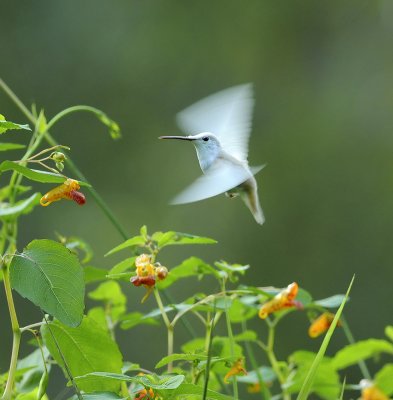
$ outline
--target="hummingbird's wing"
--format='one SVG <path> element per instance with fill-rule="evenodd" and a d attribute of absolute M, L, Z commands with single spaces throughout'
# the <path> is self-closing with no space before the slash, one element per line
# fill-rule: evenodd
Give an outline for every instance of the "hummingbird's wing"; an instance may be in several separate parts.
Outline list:
<path fill-rule="evenodd" d="M 236 187 L 250 178 L 254 174 L 260 171 L 265 166 L 255 167 L 248 169 L 241 165 L 222 159 L 220 159 L 207 170 L 205 174 L 201 176 L 171 201 L 171 204 L 181 204 L 195 202 L 218 195 Z"/>
<path fill-rule="evenodd" d="M 246 161 L 248 153 L 248 144 L 252 122 L 252 112 L 254 101 L 252 84 L 245 84 L 243 85 L 235 86 L 206 97 L 177 114 L 177 122 L 179 126 L 186 134 L 191 135 L 197 134 L 203 132 L 210 132 L 217 136 L 224 151 L 241 161 Z"/>

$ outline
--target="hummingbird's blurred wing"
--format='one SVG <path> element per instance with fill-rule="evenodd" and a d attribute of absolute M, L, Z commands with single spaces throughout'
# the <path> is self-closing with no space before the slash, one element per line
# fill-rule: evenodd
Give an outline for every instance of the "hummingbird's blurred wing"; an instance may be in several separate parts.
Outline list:
<path fill-rule="evenodd" d="M 248 150 L 248 144 L 252 122 L 252 111 L 254 102 L 253 97 L 253 89 L 252 84 L 246 84 L 235 86 L 206 97 L 177 114 L 177 122 L 179 126 L 186 134 L 191 135 L 197 134 L 203 132 L 210 132 L 217 136 L 223 149 L 231 155 L 241 161 L 247 160 Z"/>
<path fill-rule="evenodd" d="M 234 188 L 249 179 L 252 175 L 260 171 L 265 166 L 254 167 L 249 170 L 243 166 L 226 160 L 220 159 L 207 170 L 205 174 L 200 177 L 171 201 L 171 204 L 181 204 L 195 202 L 218 195 Z"/>

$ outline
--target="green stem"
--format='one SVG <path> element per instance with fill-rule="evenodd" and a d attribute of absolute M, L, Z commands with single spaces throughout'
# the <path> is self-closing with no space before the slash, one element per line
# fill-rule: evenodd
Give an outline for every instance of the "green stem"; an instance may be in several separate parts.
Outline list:
<path fill-rule="evenodd" d="M 235 356 L 235 345 L 232 328 L 229 313 L 227 308 L 225 308 L 226 323 L 229 341 L 230 345 L 230 349 L 231 357 L 234 358 Z M 232 375 L 233 391 L 234 400 L 238 400 L 238 392 L 237 379 L 235 375 L 233 377 Z M 225 279 L 227 278 L 223 278 L 222 282 L 221 283 L 222 291 L 225 299 L 226 294 L 225 281 Z"/>
<path fill-rule="evenodd" d="M 63 110 L 57 114 L 48 122 L 47 129 L 48 130 L 57 122 L 65 116 L 73 113 L 81 111 L 85 111 L 90 112 L 96 115 L 103 115 L 102 111 L 90 106 L 82 105 L 76 105 L 78 106 L 73 106 Z"/>
<path fill-rule="evenodd" d="M 267 386 L 264 381 L 258 365 L 253 351 L 250 342 L 246 341 L 245 344 L 246 349 L 248 357 L 251 363 L 252 367 L 256 373 L 260 387 L 260 391 L 262 399 L 271 399 L 271 394 Z M 247 325 L 245 320 L 243 320 L 242 323 L 242 329 L 244 333 L 247 329 Z"/>
<path fill-rule="evenodd" d="M 347 322 L 343 314 L 340 319 L 340 321 L 344 331 L 344 333 L 349 343 L 352 344 L 356 343 L 356 342 Z M 360 360 L 358 363 L 359 368 L 365 379 L 371 380 L 372 378 L 367 366 L 364 360 Z"/>
<path fill-rule="evenodd" d="M 158 289 L 154 286 L 154 294 L 157 304 L 159 308 L 164 322 L 167 329 L 168 342 L 167 347 L 167 355 L 169 356 L 173 354 L 174 336 L 174 328 L 168 317 L 162 302 Z M 168 365 L 167 370 L 170 374 L 173 370 L 173 364 L 171 361 Z"/>
<path fill-rule="evenodd" d="M 4 284 L 7 302 L 10 316 L 11 320 L 11 324 L 13 333 L 13 341 L 11 357 L 10 366 L 5 390 L 1 400 L 10 400 L 11 398 L 15 379 L 15 375 L 17 364 L 18 355 L 20 346 L 21 334 L 18 321 L 11 288 L 9 273 L 9 264 L 3 263 L 2 267 Z"/>
<path fill-rule="evenodd" d="M 274 352 L 275 327 L 275 323 L 268 324 L 269 328 L 268 335 L 268 340 L 267 345 L 264 349 L 266 353 L 270 363 L 279 381 L 283 394 L 283 400 L 290 400 L 291 396 L 287 393 L 283 387 L 285 383 L 285 378 L 282 372 Z"/>

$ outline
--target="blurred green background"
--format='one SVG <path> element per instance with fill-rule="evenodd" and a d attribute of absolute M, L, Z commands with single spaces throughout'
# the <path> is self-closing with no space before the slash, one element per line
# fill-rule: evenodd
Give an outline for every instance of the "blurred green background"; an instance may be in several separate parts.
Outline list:
<path fill-rule="evenodd" d="M 317 298 L 344 292 L 353 274 L 356 278 L 346 316 L 357 338 L 382 337 L 385 324 L 392 323 L 393 193 L 393 4 L 390 0 L 316 1 L 153 0 L 133 1 L 72 0 L 62 1 L 44 0 L 39 2 L 2 0 L 0 30 L 0 75 L 26 104 L 44 108 L 48 117 L 71 105 L 86 104 L 102 109 L 122 126 L 123 139 L 113 142 L 104 128 L 89 114 L 77 114 L 60 122 L 52 132 L 59 142 L 71 146 L 73 159 L 112 208 L 130 235 L 136 234 L 143 223 L 151 230 L 175 230 L 213 237 L 220 241 L 216 246 L 174 248 L 163 251 L 161 261 L 170 268 L 192 254 L 211 262 L 220 259 L 252 265 L 244 283 L 282 287 L 295 280 Z M 169 206 L 167 201 L 200 174 L 194 148 L 184 143 L 164 143 L 156 139 L 159 135 L 181 134 L 174 121 L 175 114 L 195 101 L 216 91 L 245 82 L 255 82 L 256 103 L 249 158 L 252 166 L 267 162 L 267 166 L 257 177 L 266 223 L 259 227 L 239 199 L 231 201 L 222 196 L 185 206 Z M 123 240 L 89 196 L 82 209 L 69 202 L 61 202 L 47 208 L 39 208 L 30 216 L 21 218 L 19 249 L 34 238 L 54 238 L 54 232 L 84 237 L 95 250 L 94 265 L 108 268 L 116 264 L 116 257 L 103 259 L 103 253 Z M 165 345 L 164 332 L 138 329 L 119 334 L 126 360 L 143 363 L 149 369 L 164 354 Z M 280 358 L 301 346 L 316 350 L 321 342 L 307 339 L 307 325 L 305 316 L 290 315 L 278 332 L 277 347 Z M 3 290 L 0 295 L 1 371 L 8 368 L 11 334 Z M 13 122 L 26 123 L 26 119 L 4 94 L 0 92 L 0 112 Z M 144 290 L 125 285 L 130 310 L 154 308 L 154 301 L 139 305 Z M 38 310 L 18 297 L 17 306 L 23 325 L 42 318 Z M 180 284 L 171 291 L 178 301 L 195 291 L 214 289 L 203 281 L 195 284 Z M 330 351 L 345 342 L 339 330 Z M 15 133 L 19 141 L 26 141 L 26 133 Z M 262 323 L 257 321 L 253 328 L 262 330 Z M 7 177 L 2 175 L 0 184 L 5 184 Z M 37 185 L 43 193 L 49 187 Z"/>

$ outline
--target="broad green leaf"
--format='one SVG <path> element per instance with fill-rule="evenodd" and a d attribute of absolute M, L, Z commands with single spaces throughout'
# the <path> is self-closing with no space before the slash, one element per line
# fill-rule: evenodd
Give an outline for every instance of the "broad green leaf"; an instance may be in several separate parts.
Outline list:
<path fill-rule="evenodd" d="M 37 396 L 39 391 L 39 388 L 37 387 L 30 392 L 28 393 L 22 393 L 16 396 L 15 400 L 37 400 Z M 45 394 L 41 399 L 42 400 L 48 400 L 48 398 Z"/>
<path fill-rule="evenodd" d="M 345 296 L 339 308 L 336 313 L 334 318 L 326 334 L 318 352 L 315 357 L 309 369 L 307 369 L 307 374 L 304 380 L 298 396 L 296 400 L 307 400 L 310 393 L 314 384 L 319 367 L 323 360 L 326 351 L 332 337 L 335 329 L 340 318 L 351 289 L 355 276 L 353 276 L 348 288 Z"/>
<path fill-rule="evenodd" d="M 79 386 L 82 383 L 88 382 L 91 384 L 98 382 L 101 380 L 110 381 L 117 381 L 132 382 L 142 384 L 143 386 L 151 388 L 155 390 L 163 390 L 176 389 L 184 381 L 185 377 L 184 375 L 153 376 L 147 375 L 143 375 L 139 376 L 131 377 L 127 375 L 118 373 L 100 372 L 87 373 L 87 374 L 74 377 Z"/>
<path fill-rule="evenodd" d="M 67 178 L 61 175 L 45 171 L 42 171 L 31 169 L 14 162 L 6 160 L 0 164 L 0 173 L 8 171 L 16 171 L 18 172 L 27 178 L 31 180 L 43 183 L 55 183 L 62 184 Z M 89 184 L 79 181 L 80 186 L 90 186 Z"/>
<path fill-rule="evenodd" d="M 88 294 L 88 297 L 94 300 L 100 301 L 104 302 L 105 306 L 110 310 L 111 317 L 113 321 L 117 321 L 121 315 L 125 313 L 126 307 L 126 298 L 121 289 L 120 285 L 115 281 L 108 281 L 101 284 L 93 291 Z"/>
<path fill-rule="evenodd" d="M 0 151 L 17 150 L 25 148 L 26 146 L 22 144 L 12 143 L 0 143 Z"/>
<path fill-rule="evenodd" d="M 68 326 L 78 326 L 82 320 L 84 307 L 84 282 L 83 271 L 76 256 L 58 242 L 44 239 L 32 241 L 22 253 L 13 257 L 10 268 L 11 285 L 23 297 L 27 298 L 46 312 L 52 315 Z"/>
<path fill-rule="evenodd" d="M 9 204 L 3 205 L 6 203 L 0 203 L 0 219 L 4 219 L 15 218 L 22 214 L 27 214 L 31 212 L 36 205 L 38 205 L 42 196 L 40 193 L 35 193 L 28 198 L 23 200 L 18 201 L 15 205 L 11 206 Z"/>
<path fill-rule="evenodd" d="M 171 395 L 173 399 L 182 399 L 189 398 L 190 395 L 194 395 L 198 396 L 197 399 L 200 399 L 203 394 L 203 387 L 193 384 L 188 383 L 184 383 L 177 388 Z M 206 399 L 211 400 L 233 400 L 233 396 L 228 396 L 212 390 L 208 389 L 207 391 L 207 395 Z"/>
<path fill-rule="evenodd" d="M 4 133 L 8 130 L 18 130 L 22 129 L 27 130 L 31 130 L 28 124 L 18 124 L 10 121 L 6 121 L 3 115 L 0 114 L 0 134 Z"/>
<path fill-rule="evenodd" d="M 38 386 L 40 381 L 41 377 L 45 370 L 42 356 L 40 348 L 35 350 L 27 356 L 17 362 L 17 371 L 24 371 L 22 378 L 16 385 L 17 389 L 21 392 L 29 392 Z M 44 357 L 47 358 L 49 354 L 46 348 L 43 349 Z M 50 365 L 47 365 L 47 368 L 50 368 Z"/>
<path fill-rule="evenodd" d="M 152 239 L 157 242 L 158 247 L 161 248 L 171 245 L 181 245 L 202 244 L 214 244 L 218 242 L 212 238 L 202 237 L 184 233 L 172 231 L 169 231 L 164 233 L 158 232 L 153 235 Z"/>
<path fill-rule="evenodd" d="M 41 332 L 45 343 L 56 362 L 64 369 L 64 364 L 49 329 L 50 328 L 66 361 L 71 373 L 74 377 L 87 374 L 96 371 L 106 371 L 114 373 L 120 373 L 122 366 L 122 356 L 117 345 L 111 338 L 109 333 L 103 329 L 94 321 L 88 317 L 84 317 L 80 326 L 76 328 L 71 328 L 62 324 L 58 321 L 52 322 L 49 327 L 46 325 L 41 326 Z M 86 392 L 101 391 L 118 392 L 120 388 L 120 382 L 102 378 L 93 383 L 86 381 L 78 381 L 78 387 Z M 67 374 L 64 375 L 68 378 Z"/>
<path fill-rule="evenodd" d="M 390 340 L 393 342 L 393 326 L 386 326 L 385 329 L 385 334 L 389 339 Z"/>
<path fill-rule="evenodd" d="M 327 298 L 319 300 L 314 301 L 314 304 L 318 305 L 325 308 L 335 308 L 339 307 L 343 300 L 345 296 L 346 295 L 339 294 L 337 295 L 331 296 Z"/>
<path fill-rule="evenodd" d="M 168 287 L 180 279 L 198 275 L 202 277 L 205 275 L 212 274 L 219 277 L 219 272 L 217 271 L 211 266 L 200 259 L 195 257 L 191 257 L 183 261 L 180 265 L 173 268 L 169 270 L 169 273 L 166 279 L 158 283 L 158 288 L 163 289 Z"/>
<path fill-rule="evenodd" d="M 174 361 L 198 361 L 207 360 L 207 357 L 208 358 L 206 354 L 192 354 L 180 353 L 176 353 L 168 356 L 163 357 L 156 365 L 155 368 L 160 368 Z"/>
<path fill-rule="evenodd" d="M 120 327 L 125 330 L 130 329 L 136 326 L 141 325 L 154 325 L 156 326 L 161 324 L 158 321 L 152 317 L 147 317 L 143 314 L 139 312 L 134 312 L 122 316 L 122 321 Z"/>
<path fill-rule="evenodd" d="M 338 351 L 334 357 L 332 362 L 335 368 L 338 370 L 345 368 L 349 366 L 357 363 L 362 360 L 378 355 L 381 353 L 393 354 L 393 344 L 385 340 L 379 339 L 369 339 L 367 340 L 359 341 L 356 343 L 348 345 Z"/>
<path fill-rule="evenodd" d="M 341 388 L 339 375 L 332 365 L 331 361 L 328 357 L 323 357 L 320 362 L 319 366 L 315 373 L 313 382 L 309 392 L 315 393 L 323 399 L 329 400 L 338 398 Z M 296 364 L 296 369 L 290 374 L 290 378 L 285 385 L 286 390 L 290 393 L 298 393 L 301 389 L 304 382 L 316 356 L 316 353 L 305 351 L 297 351 L 289 357 L 290 363 Z"/>
<path fill-rule="evenodd" d="M 388 396 L 391 396 L 393 393 L 393 365 L 391 362 L 390 364 L 386 364 L 375 374 L 374 381 L 375 385 L 381 390 Z"/>
<path fill-rule="evenodd" d="M 136 236 L 129 239 L 112 249 L 110 251 L 105 254 L 105 256 L 108 256 L 127 248 L 144 247 L 145 243 L 145 239 L 141 236 Z"/>
<path fill-rule="evenodd" d="M 254 307 L 252 307 L 245 305 L 242 301 L 238 299 L 234 299 L 231 306 L 229 310 L 229 316 L 232 323 L 240 323 L 244 321 L 246 321 L 252 318 L 258 313 L 258 309 Z"/>
<path fill-rule="evenodd" d="M 272 368 L 270 367 L 263 366 L 257 369 L 264 383 L 270 383 L 272 382 L 276 379 L 276 375 Z M 257 372 L 257 371 L 253 370 L 249 371 L 247 375 L 238 376 L 237 381 L 242 383 L 253 384 L 259 383 L 259 378 Z"/>
<path fill-rule="evenodd" d="M 254 331 L 250 330 L 246 330 L 239 334 L 234 336 L 234 341 L 238 342 L 243 341 L 257 341 L 258 337 L 257 333 Z"/>
<path fill-rule="evenodd" d="M 107 331 L 108 331 L 108 324 L 107 317 L 105 311 L 103 307 L 94 307 L 90 309 L 89 310 L 87 314 L 88 318 L 95 321 L 101 328 Z"/>
<path fill-rule="evenodd" d="M 114 393 L 108 392 L 96 392 L 92 394 L 88 394 L 84 393 L 83 395 L 83 399 L 86 400 L 126 400 L 130 398 L 128 397 L 123 398 Z M 75 395 L 69 399 L 67 400 L 78 400 L 78 397 Z"/>
<path fill-rule="evenodd" d="M 84 277 L 86 285 L 87 284 L 99 281 L 105 280 L 108 271 L 104 269 L 91 266 L 87 266 L 83 268 L 84 272 Z"/>
<path fill-rule="evenodd" d="M 124 260 L 123 260 L 117 264 L 109 270 L 108 274 L 114 274 L 123 273 L 127 271 L 131 272 L 135 270 L 135 261 L 136 257 L 130 257 Z"/>

